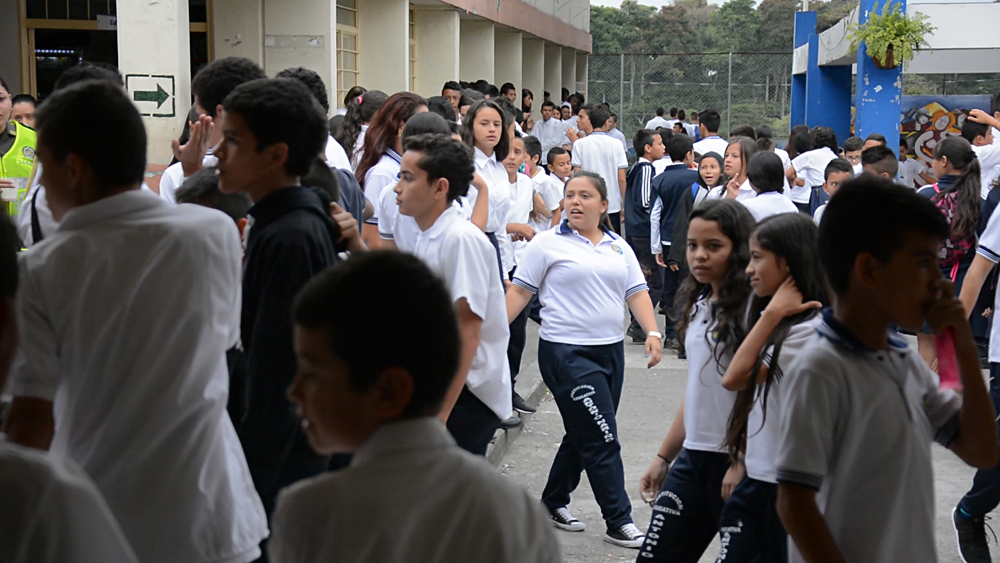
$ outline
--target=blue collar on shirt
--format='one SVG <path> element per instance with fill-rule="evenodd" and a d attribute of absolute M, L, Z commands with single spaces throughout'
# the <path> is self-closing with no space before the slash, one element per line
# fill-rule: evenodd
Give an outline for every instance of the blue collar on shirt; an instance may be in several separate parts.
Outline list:
<path fill-rule="evenodd" d="M 939 191 L 944 191 L 951 188 L 957 181 L 959 177 L 958 175 L 947 174 L 943 175 L 939 178 L 937 183 Z"/>
<path fill-rule="evenodd" d="M 391 148 L 387 148 L 385 155 L 388 156 L 396 162 L 401 163 L 401 155 Z"/>
<path fill-rule="evenodd" d="M 845 326 L 838 320 L 834 316 L 832 309 L 828 307 L 823 310 L 823 323 L 817 326 L 816 331 L 822 336 L 835 343 L 840 344 L 855 352 L 861 353 L 875 351 L 862 342 Z M 896 337 L 890 332 L 888 336 L 888 342 L 891 347 L 899 349 L 906 349 L 906 343 Z"/>
<path fill-rule="evenodd" d="M 561 224 L 559 230 L 559 234 L 564 235 L 569 234 L 574 232 L 573 228 L 569 226 L 568 219 L 564 219 Z M 600 227 L 602 231 L 613 239 L 620 238 L 614 231 L 610 229 L 601 223 Z"/>

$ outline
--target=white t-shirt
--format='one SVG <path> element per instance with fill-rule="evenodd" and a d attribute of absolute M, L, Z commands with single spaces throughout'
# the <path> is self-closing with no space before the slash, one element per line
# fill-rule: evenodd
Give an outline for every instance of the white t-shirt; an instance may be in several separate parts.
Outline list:
<path fill-rule="evenodd" d="M 341 562 L 376 563 L 400 561 L 476 562 L 492 561 L 560 563 L 560 549 L 547 514 L 536 499 L 480 458 L 460 449 L 445 428 L 437 419 L 424 418 L 383 424 L 357 449 L 349 468 L 296 483 L 281 491 L 272 522 L 273 534 L 268 546 L 271 563 Z M 393 517 L 385 518 L 385 508 L 391 507 Z"/>
<path fill-rule="evenodd" d="M 672 165 L 673 163 L 672 159 L 667 155 L 651 163 L 654 169 L 654 176 L 661 174 L 667 167 Z"/>
<path fill-rule="evenodd" d="M 913 159 L 908 158 L 904 161 L 900 162 L 898 176 L 900 184 L 907 187 L 915 190 L 926 185 L 920 174 L 926 171 L 926 167 L 918 161 Z"/>
<path fill-rule="evenodd" d="M 783 213 L 795 213 L 799 210 L 785 194 L 771 191 L 757 194 L 756 197 L 742 200 L 740 201 L 751 213 L 757 222 L 759 222 L 768 217 Z"/>
<path fill-rule="evenodd" d="M 182 164 L 178 162 L 168 167 L 161 176 L 159 187 L 159 196 L 164 200 L 171 203 L 176 203 L 175 197 L 175 193 L 181 186 L 187 178 L 184 175 Z M 202 163 L 203 167 L 209 167 L 216 166 L 218 162 L 217 158 L 211 154 L 206 154 Z"/>
<path fill-rule="evenodd" d="M 529 224 L 530 216 L 534 206 L 534 188 L 532 179 L 522 173 L 517 173 L 516 182 L 508 185 L 510 203 L 505 223 L 518 223 Z M 504 237 L 510 246 L 501 245 L 501 252 L 511 252 L 510 262 L 517 265 L 528 241 L 512 241 L 509 234 Z"/>
<path fill-rule="evenodd" d="M 397 195 L 394 190 L 396 182 L 383 187 L 379 202 L 380 214 L 378 220 L 379 233 L 381 239 L 393 241 L 398 250 L 412 253 L 415 247 L 417 239 L 421 231 L 414 218 L 399 213 L 399 206 L 396 200 Z"/>
<path fill-rule="evenodd" d="M 0 497 L 3 501 L 0 517 L 0 552 L 5 563 L 66 563 L 70 562 L 117 563 L 136 563 L 137 559 L 105 502 L 87 475 L 72 461 L 49 453 L 8 443 L 0 434 Z"/>
<path fill-rule="evenodd" d="M 781 383 L 772 384 L 767 396 L 767 408 L 765 413 L 763 406 L 763 386 L 759 387 L 758 394 L 748 418 L 745 464 L 747 474 L 750 478 L 771 483 L 777 483 L 777 471 L 776 460 L 780 437 L 780 423 L 782 414 Z M 788 334 L 782 342 L 778 363 L 783 378 L 788 376 L 792 364 L 806 346 L 816 335 L 816 328 L 823 319 L 818 310 L 815 316 L 790 327 Z M 770 366 L 774 365 L 769 354 L 766 363 Z"/>
<path fill-rule="evenodd" d="M 94 481 L 142 563 L 211 562 L 243 563 L 259 557 L 258 543 L 268 534 L 263 508 L 252 481 L 239 440 L 226 410 L 230 380 L 224 352 L 237 344 L 240 332 L 242 253 L 238 234 L 230 218 L 218 211 L 191 204 L 172 206 L 148 192 L 129 191 L 68 211 L 58 229 L 43 244 L 19 256 L 22 281 L 17 301 L 21 345 L 9 385 L 10 395 L 52 400 L 55 429 L 50 451 L 78 463 Z"/>
<path fill-rule="evenodd" d="M 379 204 L 382 191 L 385 187 L 396 183 L 399 177 L 401 156 L 390 148 L 386 152 L 373 167 L 368 170 L 365 175 L 364 189 L 365 197 L 372 205 L 374 209 L 374 215 L 367 220 L 368 224 L 377 225 L 380 213 Z"/>
<path fill-rule="evenodd" d="M 798 177 L 805 180 L 805 186 L 791 186 L 790 199 L 796 203 L 808 203 L 812 187 L 824 185 L 825 179 L 825 171 L 828 163 L 838 157 L 829 147 L 821 147 L 798 155 L 791 163 L 794 168 Z"/>
<path fill-rule="evenodd" d="M 822 204 L 824 205 L 819 206 L 814 213 L 813 217 L 816 224 L 819 225 L 820 223 L 827 204 Z"/>
<path fill-rule="evenodd" d="M 435 222 L 430 228 L 419 235 L 414 253 L 445 281 L 455 302 L 465 299 L 473 313 L 482 319 L 481 340 L 466 381 L 466 386 L 503 421 L 512 415 L 510 375 L 506 353 L 509 337 L 505 297 L 495 250 L 489 240 L 481 230 L 459 215 L 459 205 L 453 204 Z"/>
<path fill-rule="evenodd" d="M 688 356 L 688 377 L 684 413 L 685 439 L 683 447 L 690 450 L 713 452 L 725 452 L 724 443 L 727 432 L 729 416 L 736 398 L 736 392 L 727 391 L 722 385 L 722 379 L 732 355 L 726 354 L 722 360 L 726 365 L 721 365 L 714 359 L 714 333 L 717 322 L 712 313 L 712 303 L 703 298 L 695 304 L 685 341 L 685 349 Z"/>
<path fill-rule="evenodd" d="M 695 143 L 693 148 L 694 152 L 704 155 L 713 151 L 725 159 L 725 153 L 728 147 L 729 143 L 717 135 L 713 135 L 705 138 Z"/>
<path fill-rule="evenodd" d="M 619 141 L 603 132 L 595 131 L 594 133 L 576 142 L 573 148 L 571 160 L 573 167 L 598 174 L 604 179 L 607 188 L 609 205 L 607 211 L 610 215 L 622 211 L 622 196 L 619 184 L 618 171 L 628 169 L 627 157 Z"/>
<path fill-rule="evenodd" d="M 349 170 L 353 170 L 351 163 L 343 147 L 330 135 L 325 148 L 325 158 L 327 163 L 330 168 Z"/>
<path fill-rule="evenodd" d="M 623 239 L 612 231 L 606 230 L 597 246 L 570 227 L 568 221 L 563 221 L 559 227 L 539 234 L 527 245 L 514 277 L 513 283 L 538 296 L 542 309 L 542 321 L 538 336 L 549 342 L 578 345 L 603 345 L 621 342 L 624 338 L 625 301 L 637 292 L 648 291 L 645 278 L 633 250 Z"/>
<path fill-rule="evenodd" d="M 869 350 L 830 315 L 817 327 L 818 337 L 812 339 L 793 364 L 781 385 L 782 417 L 777 460 L 778 482 L 808 487 L 819 492 L 815 500 L 845 561 L 868 562 L 908 561 L 930 563 L 936 561 L 935 522 L 935 492 L 931 448 L 934 441 L 947 447 L 958 434 L 961 397 L 950 390 L 940 391 L 938 377 L 932 373 L 920 355 L 890 334 L 888 349 Z M 792 563 L 804 561 L 791 541 L 789 559 Z"/>
<path fill-rule="evenodd" d="M 645 127 L 646 129 L 655 131 L 657 128 L 664 127 L 672 127 L 668 120 L 661 116 L 655 116 L 647 122 Z"/>
<path fill-rule="evenodd" d="M 551 212 L 555 212 L 560 206 L 563 196 L 564 190 L 563 182 L 553 175 L 549 175 L 539 171 L 532 180 L 534 192 L 541 196 L 547 209 Z M 531 225 L 535 228 L 536 232 L 542 232 L 550 229 L 552 224 L 552 219 L 547 219 L 543 218 L 539 221 L 531 221 Z"/>

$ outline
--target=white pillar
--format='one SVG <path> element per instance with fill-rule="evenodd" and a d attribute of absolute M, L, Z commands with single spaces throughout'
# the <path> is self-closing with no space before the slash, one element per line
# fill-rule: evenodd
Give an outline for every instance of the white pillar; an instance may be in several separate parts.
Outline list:
<path fill-rule="evenodd" d="M 572 93 L 576 92 L 576 63 L 577 61 L 575 49 L 563 47 L 562 52 L 562 86 L 568 89 Z"/>
<path fill-rule="evenodd" d="M 359 83 L 366 88 L 382 90 L 390 95 L 397 92 L 409 90 L 409 3 L 405 0 L 358 0 L 358 15 L 360 34 Z M 324 0 L 331 3 L 335 0 Z"/>
<path fill-rule="evenodd" d="M 576 91 L 577 91 L 585 95 L 585 99 L 589 99 L 588 91 L 589 69 L 589 58 L 587 53 L 583 52 L 577 52 L 576 59 Z M 614 111 L 620 111 L 622 108 L 618 108 Z"/>
<path fill-rule="evenodd" d="M 171 142 L 180 135 L 187 113 L 191 96 L 190 79 L 190 49 L 188 0 L 160 0 L 156 2 L 120 2 L 117 8 L 119 69 L 126 78 L 126 89 L 143 116 L 148 138 L 147 164 L 158 165 L 169 164 L 172 156 Z"/>
<path fill-rule="evenodd" d="M 540 39 L 523 39 L 522 46 L 522 79 L 524 87 L 532 91 L 534 97 L 531 117 L 537 120 L 541 119 L 541 105 L 544 101 L 545 81 L 545 54 L 544 41 Z"/>
<path fill-rule="evenodd" d="M 335 38 L 330 27 L 332 4 L 329 0 L 313 0 L 297 2 L 288 2 L 281 0 L 263 0 L 263 36 L 264 69 L 270 77 L 287 68 L 304 67 L 317 72 L 323 80 L 332 98 L 336 98 L 335 76 L 331 74 L 332 60 L 335 56 Z M 338 107 L 337 101 L 331 98 L 330 103 L 332 108 Z"/>
<path fill-rule="evenodd" d="M 512 83 L 517 91 L 517 101 L 514 105 L 520 109 L 521 103 L 520 91 L 523 87 L 522 58 L 522 34 L 519 32 L 495 31 L 495 51 L 494 55 L 495 65 L 495 82 L 498 87 L 507 82 Z"/>
<path fill-rule="evenodd" d="M 213 0 L 211 4 L 212 14 L 211 18 L 213 39 L 213 55 L 215 60 L 232 56 L 243 57 L 254 61 L 263 66 L 264 62 L 263 42 L 263 0 Z"/>
<path fill-rule="evenodd" d="M 427 97 L 440 95 L 443 84 L 448 81 L 458 81 L 460 74 L 460 17 L 458 11 L 417 10 L 415 14 L 416 32 L 416 92 L 422 96 Z"/>
<path fill-rule="evenodd" d="M 471 19 L 461 20 L 460 55 L 460 75 L 462 80 L 473 82 L 480 79 L 484 79 L 494 84 L 495 74 L 495 48 L 494 25 L 490 20 Z"/>
<path fill-rule="evenodd" d="M 552 99 L 558 107 L 561 101 L 562 75 L 562 64 L 561 47 L 557 45 L 546 43 L 544 51 L 545 52 L 544 61 L 545 85 L 544 89 L 550 92 Z"/>

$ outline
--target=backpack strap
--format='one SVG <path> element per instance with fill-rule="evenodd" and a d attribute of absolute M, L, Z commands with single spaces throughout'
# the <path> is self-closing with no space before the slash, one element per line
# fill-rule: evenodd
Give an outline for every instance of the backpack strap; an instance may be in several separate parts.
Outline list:
<path fill-rule="evenodd" d="M 937 182 L 935 182 L 932 186 L 934 189 L 936 194 L 940 193 L 940 189 Z"/>

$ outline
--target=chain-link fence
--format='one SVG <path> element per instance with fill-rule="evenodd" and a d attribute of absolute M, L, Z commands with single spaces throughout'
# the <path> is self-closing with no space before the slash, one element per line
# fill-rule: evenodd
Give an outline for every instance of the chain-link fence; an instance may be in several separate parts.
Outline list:
<path fill-rule="evenodd" d="M 684 109 L 689 117 L 694 110 L 716 109 L 722 116 L 721 135 L 726 136 L 732 128 L 742 125 L 770 125 L 776 136 L 786 136 L 789 129 L 792 53 L 686 53 L 682 54 L 636 54 L 590 55 L 588 71 L 588 101 L 608 103 L 619 118 L 619 129 L 629 136 L 642 127 L 654 116 L 656 107 Z"/>

